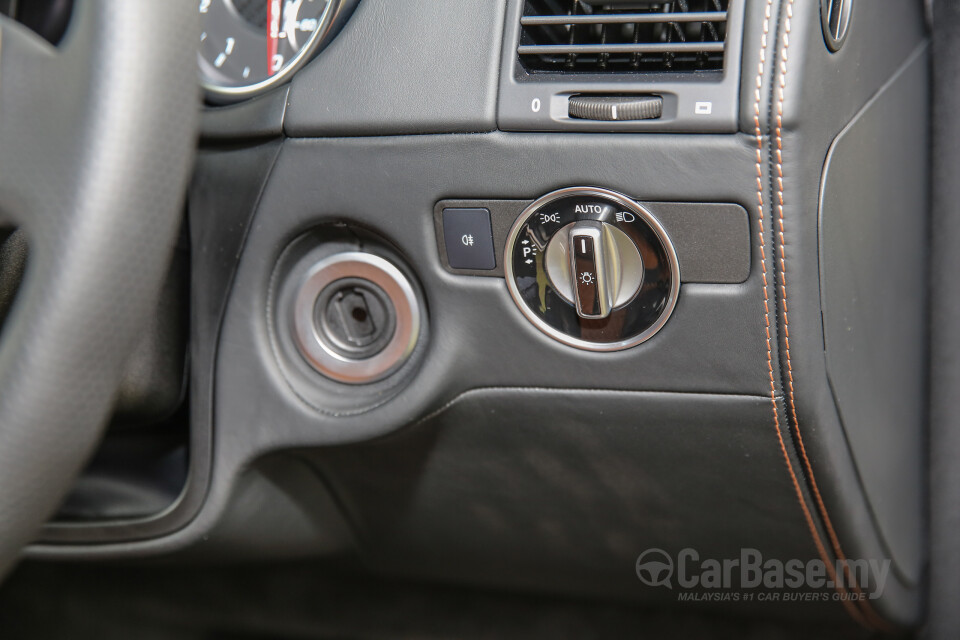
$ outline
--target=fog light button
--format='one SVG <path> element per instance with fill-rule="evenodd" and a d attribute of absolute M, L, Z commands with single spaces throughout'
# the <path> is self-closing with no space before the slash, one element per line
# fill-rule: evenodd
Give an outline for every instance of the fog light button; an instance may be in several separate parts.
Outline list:
<path fill-rule="evenodd" d="M 455 269 L 478 270 L 493 270 L 496 266 L 496 262 L 490 216 L 490 211 L 482 208 L 445 208 L 442 213 L 443 235 L 449 266 Z"/>

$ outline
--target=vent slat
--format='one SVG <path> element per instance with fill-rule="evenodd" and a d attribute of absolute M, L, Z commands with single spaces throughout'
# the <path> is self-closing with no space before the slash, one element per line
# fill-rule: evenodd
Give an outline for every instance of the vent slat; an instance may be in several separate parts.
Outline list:
<path fill-rule="evenodd" d="M 652 44 L 654 43 L 583 45 L 520 45 L 517 52 L 521 55 L 546 55 L 620 53 L 665 53 L 672 52 L 679 53 L 702 52 L 723 52 L 725 43 L 719 42 L 679 42 Z"/>
<path fill-rule="evenodd" d="M 524 9 L 520 21 L 521 35 L 517 50 L 521 64 L 528 73 L 561 72 L 616 73 L 661 73 L 723 70 L 724 61 L 728 0 L 676 0 L 659 2 L 642 0 L 628 3 L 587 4 L 579 0 L 524 0 Z"/>
<path fill-rule="evenodd" d="M 726 12 L 692 12 L 690 13 L 641 13 L 619 14 L 565 15 L 524 16 L 520 20 L 521 25 L 528 26 L 563 25 L 580 24 L 643 24 L 676 22 L 680 23 L 697 22 L 725 22 L 727 18 Z"/>

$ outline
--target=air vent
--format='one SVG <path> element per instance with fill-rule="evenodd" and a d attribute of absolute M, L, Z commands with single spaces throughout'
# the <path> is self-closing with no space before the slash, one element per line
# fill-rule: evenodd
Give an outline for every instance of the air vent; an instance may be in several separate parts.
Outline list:
<path fill-rule="evenodd" d="M 502 53 L 497 123 L 502 130 L 622 132 L 634 131 L 731 132 L 738 130 L 744 14 L 748 0 L 502 0 L 508 4 Z M 656 109 L 638 109 L 638 101 Z"/>
<path fill-rule="evenodd" d="M 663 2 L 605 0 L 525 0 L 522 16 L 518 52 L 523 69 L 533 74 L 555 72 L 620 73 L 708 72 L 723 70 L 728 0 L 678 0 Z"/>

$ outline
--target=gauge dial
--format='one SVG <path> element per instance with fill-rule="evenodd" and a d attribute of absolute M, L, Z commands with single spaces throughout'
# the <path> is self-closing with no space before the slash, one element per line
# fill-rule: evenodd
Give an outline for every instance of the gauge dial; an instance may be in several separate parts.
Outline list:
<path fill-rule="evenodd" d="M 203 84 L 213 96 L 227 99 L 247 97 L 280 83 L 315 53 L 322 36 L 327 32 L 337 0 L 199 0 L 202 30 L 198 57 Z"/>

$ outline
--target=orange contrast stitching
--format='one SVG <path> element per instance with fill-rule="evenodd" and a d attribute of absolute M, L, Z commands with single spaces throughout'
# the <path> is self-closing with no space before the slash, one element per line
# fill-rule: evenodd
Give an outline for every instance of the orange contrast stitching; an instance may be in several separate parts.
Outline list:
<path fill-rule="evenodd" d="M 801 434 L 795 406 L 794 385 L 790 345 L 784 227 L 784 191 L 782 149 L 783 110 L 789 47 L 794 0 L 788 0 L 786 7 L 787 12 L 784 27 L 783 45 L 781 49 L 775 131 L 776 148 L 778 232 L 780 253 L 779 258 L 781 277 L 781 295 L 783 307 L 785 354 L 788 388 L 788 397 L 791 415 L 796 429 L 796 438 L 800 453 L 810 481 L 810 486 L 836 557 L 842 561 L 846 559 L 817 485 Z M 879 617 L 867 601 L 858 599 L 861 607 L 873 626 L 887 629 L 891 629 L 887 621 Z M 852 580 L 849 567 L 845 563 L 843 569 L 846 580 L 845 584 L 852 585 L 854 591 L 862 597 L 862 591 L 858 584 Z M 834 568 L 828 562 L 827 569 L 841 594 L 846 591 L 838 585 Z"/>
<path fill-rule="evenodd" d="M 812 515 L 806 503 L 796 474 L 789 457 L 782 433 L 776 401 L 776 388 L 773 368 L 769 294 L 769 285 L 767 273 L 764 220 L 763 177 L 762 167 L 763 159 L 763 139 L 760 122 L 761 92 L 766 61 L 766 56 L 773 0 L 767 0 L 764 16 L 758 70 L 754 95 L 754 122 L 757 147 L 756 154 L 757 208 L 764 302 L 764 311 L 768 372 L 770 384 L 770 394 L 775 426 L 779 443 L 793 486 L 818 553 L 828 569 L 838 590 L 842 590 L 837 581 L 832 562 L 818 532 Z M 847 599 L 842 599 L 843 604 L 851 616 L 861 624 L 867 626 L 859 610 Z"/>

